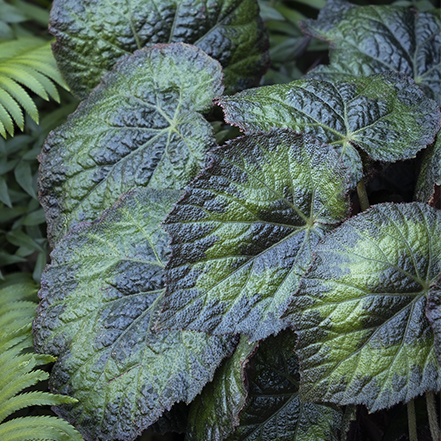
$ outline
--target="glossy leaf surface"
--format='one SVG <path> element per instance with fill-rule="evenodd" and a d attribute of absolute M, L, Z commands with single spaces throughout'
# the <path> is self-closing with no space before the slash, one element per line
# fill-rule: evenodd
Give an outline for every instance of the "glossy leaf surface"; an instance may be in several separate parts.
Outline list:
<path fill-rule="evenodd" d="M 249 388 L 247 404 L 240 414 L 240 423 L 233 434 L 226 441 L 339 441 L 342 421 L 342 412 L 334 406 L 301 402 L 298 394 L 299 384 L 298 358 L 294 351 L 296 340 L 295 334 L 291 330 L 287 330 L 275 337 L 270 337 L 262 342 L 255 355 L 251 358 L 247 371 L 247 377 Z"/>
<path fill-rule="evenodd" d="M 317 247 L 316 257 L 288 311 L 300 337 L 299 347 L 302 380 L 301 391 L 302 399 L 331 401 L 340 404 L 365 404 L 371 412 L 387 408 L 399 402 L 406 402 L 429 390 L 440 391 L 441 378 L 435 355 L 434 335 L 425 314 L 427 298 L 435 288 L 441 272 L 441 211 L 420 203 L 406 204 L 385 204 L 379 205 L 349 220 L 328 235 Z"/>
<path fill-rule="evenodd" d="M 308 74 L 309 78 L 343 80 L 355 76 L 366 76 L 386 71 L 401 72 L 414 79 L 425 91 L 429 96 L 441 104 L 441 23 L 439 11 L 417 12 L 409 8 L 393 6 L 372 6 L 356 7 L 343 0 L 329 0 L 321 11 L 317 20 L 305 20 L 301 25 L 307 34 L 330 42 L 332 48 L 329 66 L 320 66 Z"/>
<path fill-rule="evenodd" d="M 225 146 L 210 152 L 212 162 L 199 177 L 188 186 L 185 194 L 165 221 L 164 227 L 172 237 L 172 256 L 166 268 L 167 288 L 164 305 L 159 320 L 159 328 L 192 329 L 216 334 L 233 333 L 245 333 L 255 341 L 278 332 L 287 325 L 277 317 L 285 308 L 289 298 L 297 288 L 301 276 L 309 265 L 313 248 L 324 235 L 348 216 L 349 202 L 345 194 L 349 177 L 336 152 L 329 146 L 323 145 L 307 136 L 287 130 L 276 131 L 238 138 Z"/>
<path fill-rule="evenodd" d="M 164 189 L 181 189 L 195 176 L 203 164 L 206 151 L 215 145 L 212 129 L 200 113 L 210 110 L 213 98 L 224 91 L 221 82 L 222 74 L 220 64 L 195 47 L 178 43 L 170 45 L 158 45 L 153 48 L 139 51 L 119 63 L 69 119 L 67 123 L 52 132 L 47 139 L 41 156 L 40 181 L 41 201 L 46 212 L 49 239 L 56 241 L 69 229 L 80 221 L 94 220 L 115 202 L 119 195 L 138 187 L 146 187 Z"/>
<path fill-rule="evenodd" d="M 190 407 L 189 424 L 186 436 L 186 441 L 217 441 L 226 439 L 239 424 L 239 414 L 245 405 L 248 394 L 245 370 L 250 358 L 257 347 L 257 343 L 250 344 L 246 337 L 242 336 L 240 342 L 232 356 L 225 361 L 215 374 L 214 380 L 205 387 L 202 392 L 193 402 Z"/>
<path fill-rule="evenodd" d="M 88 440 L 133 440 L 145 428 L 152 424 L 175 403 L 181 401 L 190 402 L 213 377 L 215 369 L 232 350 L 231 339 L 224 337 L 210 337 L 201 333 L 174 331 L 152 332 L 152 328 L 160 306 L 164 282 L 164 262 L 168 256 L 168 236 L 158 226 L 180 193 L 148 189 L 139 189 L 124 196 L 95 223 L 82 223 L 65 236 L 52 254 L 52 263 L 44 273 L 40 295 L 42 299 L 34 325 L 35 343 L 37 350 L 58 356 L 50 380 L 51 390 L 78 398 L 79 404 L 58 407 L 57 412 L 77 427 Z"/>
<path fill-rule="evenodd" d="M 436 142 L 425 151 L 421 164 L 420 171 L 415 190 L 415 200 L 422 202 L 428 202 L 434 206 L 441 196 L 441 133 L 439 133 Z"/>
<path fill-rule="evenodd" d="M 82 99 L 86 98 L 92 89 L 99 83 L 102 76 L 113 67 L 117 61 L 139 49 L 152 46 L 158 43 L 169 43 L 182 42 L 195 45 L 222 64 L 225 74 L 224 82 L 228 91 L 232 92 L 256 85 L 266 69 L 269 60 L 267 51 L 268 43 L 259 14 L 257 0 L 115 0 L 111 2 L 104 0 L 55 0 L 52 11 L 49 30 L 57 39 L 54 49 L 54 54 L 61 71 L 74 93 Z"/>
<path fill-rule="evenodd" d="M 333 145 L 341 152 L 344 162 L 352 171 L 354 184 L 362 177 L 362 166 L 360 157 L 354 146 L 364 150 L 372 159 L 390 162 L 414 157 L 417 152 L 433 141 L 441 120 L 441 113 L 435 102 L 429 99 L 413 81 L 399 74 L 387 73 L 364 78 L 353 78 L 342 81 L 299 80 L 286 84 L 269 86 L 248 90 L 230 97 L 221 97 L 218 102 L 224 110 L 227 121 L 247 132 L 266 130 L 276 127 L 286 127 L 309 134 L 320 141 Z"/>

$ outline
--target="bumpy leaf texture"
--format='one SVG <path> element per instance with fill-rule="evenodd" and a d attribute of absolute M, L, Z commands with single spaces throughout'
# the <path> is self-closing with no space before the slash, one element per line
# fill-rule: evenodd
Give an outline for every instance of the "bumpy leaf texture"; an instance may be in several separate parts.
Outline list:
<path fill-rule="evenodd" d="M 440 370 L 441 368 L 441 287 L 438 287 L 438 289 L 434 289 L 429 293 L 428 298 L 426 309 L 426 315 L 431 325 L 434 332 L 434 346 L 437 359 Z"/>
<path fill-rule="evenodd" d="M 303 399 L 330 401 L 340 404 L 365 404 L 371 412 L 390 407 L 399 402 L 406 402 L 429 390 L 440 391 L 441 377 L 435 354 L 434 334 L 425 314 L 427 299 L 436 288 L 441 272 L 441 211 L 421 203 L 406 204 L 385 204 L 379 205 L 349 220 L 329 234 L 317 247 L 316 257 L 288 311 L 299 333 L 299 350 L 301 365 L 301 393 Z"/>
<path fill-rule="evenodd" d="M 424 89 L 428 96 L 434 99 L 441 105 L 441 23 L 439 9 L 432 12 L 417 12 L 409 8 L 393 6 L 369 6 L 357 7 L 343 0 L 329 0 L 321 11 L 317 20 L 306 20 L 300 24 L 306 34 L 331 42 L 330 66 L 320 66 L 308 74 L 309 78 L 344 80 L 353 76 L 366 76 L 386 71 L 401 72 L 412 78 Z"/>
<path fill-rule="evenodd" d="M 219 63 L 209 57 L 198 48 L 181 43 L 167 45 L 157 45 L 150 49 L 141 50 L 120 62 L 69 119 L 67 123 L 54 130 L 46 140 L 40 160 L 40 199 L 45 210 L 48 224 L 48 236 L 53 243 L 59 240 L 64 233 L 79 222 L 93 220 L 116 201 L 119 195 L 138 187 L 146 187 L 164 189 L 181 189 L 195 176 L 203 164 L 206 151 L 216 145 L 211 126 L 200 113 L 210 110 L 213 98 L 223 92 L 221 67 Z"/>
<path fill-rule="evenodd" d="M 212 162 L 197 179 L 188 186 L 185 194 L 165 221 L 164 227 L 172 237 L 172 256 L 166 268 L 167 288 L 164 305 L 159 320 L 159 328 L 169 328 L 197 330 L 216 334 L 233 333 L 245 333 L 256 341 L 279 332 L 287 324 L 278 318 L 286 307 L 290 296 L 296 291 L 300 278 L 310 264 L 312 251 L 320 239 L 348 216 L 349 202 L 346 193 L 349 176 L 337 154 L 333 149 L 305 135 L 279 129 L 274 131 L 235 139 L 225 146 L 210 152 Z"/>
<path fill-rule="evenodd" d="M 259 14 L 257 0 L 115 0 L 111 2 L 104 0 L 55 0 L 51 14 L 49 30 L 58 39 L 54 46 L 54 55 L 63 74 L 72 91 L 81 99 L 85 99 L 93 88 L 99 83 L 102 76 L 113 67 L 118 60 L 139 49 L 161 43 L 182 42 L 195 45 L 220 62 L 224 68 L 225 78 L 224 83 L 230 93 L 257 85 L 269 62 L 268 43 Z M 197 76 L 197 68 L 193 73 Z"/>
<path fill-rule="evenodd" d="M 245 370 L 250 358 L 257 347 L 258 343 L 249 343 L 247 337 L 243 335 L 233 355 L 225 361 L 215 374 L 214 380 L 205 387 L 200 395 L 191 403 L 188 427 L 186 434 L 186 441 L 218 441 L 226 439 L 239 424 L 239 414 L 244 407 L 248 396 L 247 386 L 248 382 L 245 376 Z"/>
<path fill-rule="evenodd" d="M 427 98 L 421 89 L 410 79 L 401 74 L 385 73 L 367 77 L 351 78 L 340 81 L 298 80 L 288 84 L 267 86 L 248 90 L 230 97 L 221 97 L 218 102 L 224 110 L 226 119 L 229 123 L 237 126 L 246 132 L 253 132 L 279 127 L 286 127 L 309 134 L 320 141 L 333 145 L 341 154 L 344 162 L 352 172 L 352 185 L 362 178 L 362 161 L 356 148 L 363 150 L 374 160 L 391 162 L 411 158 L 420 150 L 433 141 L 441 121 L 441 111 L 433 100 Z"/>
<path fill-rule="evenodd" d="M 334 406 L 301 402 L 299 395 L 299 373 L 298 358 L 294 351 L 296 340 L 294 333 L 290 330 L 285 330 L 275 337 L 270 337 L 262 343 L 255 355 L 251 359 L 247 368 L 248 392 L 247 403 L 240 415 L 240 423 L 233 434 L 226 441 L 339 441 L 342 427 L 342 412 Z"/>
<path fill-rule="evenodd" d="M 58 356 L 50 380 L 50 389 L 79 399 L 77 404 L 57 407 L 57 413 L 75 425 L 87 440 L 133 440 L 144 429 L 152 424 L 175 403 L 181 401 L 190 402 L 213 377 L 215 370 L 225 356 L 232 352 L 232 340 L 225 337 L 210 337 L 205 334 L 179 331 L 155 332 L 151 330 L 160 307 L 164 283 L 164 263 L 168 255 L 168 237 L 159 224 L 178 196 L 177 192 L 138 189 L 124 196 L 95 223 L 82 223 L 66 235 L 52 254 L 52 263 L 44 272 L 40 294 L 42 299 L 34 325 L 35 346 L 38 351 Z"/>
<path fill-rule="evenodd" d="M 441 197 L 441 131 L 437 137 L 436 142 L 425 151 L 422 161 L 419 175 L 415 189 L 415 201 L 428 202 L 434 207 Z"/>

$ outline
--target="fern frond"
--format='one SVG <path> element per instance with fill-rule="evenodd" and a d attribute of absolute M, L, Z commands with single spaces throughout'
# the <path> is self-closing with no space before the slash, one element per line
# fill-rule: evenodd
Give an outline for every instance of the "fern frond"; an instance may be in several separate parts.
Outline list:
<path fill-rule="evenodd" d="M 46 405 L 56 405 L 76 402 L 76 399 L 62 395 L 56 395 L 40 391 L 35 391 L 19 394 L 22 390 L 48 378 L 49 374 L 42 370 L 34 368 L 56 361 L 51 355 L 35 354 L 32 343 L 31 323 L 36 314 L 36 303 L 32 301 L 36 298 L 36 287 L 32 279 L 21 275 L 20 279 L 16 276 L 6 276 L 6 281 L 0 285 L 0 440 L 4 441 L 21 440 L 51 440 L 55 441 L 70 440 L 82 440 L 81 435 L 71 426 L 66 422 L 55 417 L 32 417 L 18 418 L 2 422 L 18 410 L 31 406 Z"/>
<path fill-rule="evenodd" d="M 23 418 L 17 418 L 0 425 L 0 439 L 3 441 L 17 441 L 40 440 L 73 441 L 82 441 L 82 438 L 76 430 L 65 421 L 52 417 L 25 417 Z"/>
<path fill-rule="evenodd" d="M 24 120 L 21 108 L 25 109 L 34 121 L 38 123 L 38 110 L 27 92 L 22 86 L 26 87 L 45 100 L 49 100 L 50 97 L 59 103 L 59 95 L 55 83 L 68 89 L 58 70 L 51 51 L 50 42 L 32 37 L 22 37 L 18 39 L 0 43 L 0 133 L 4 138 L 8 132 L 12 136 L 14 132 L 14 122 L 22 131 L 24 126 Z"/>

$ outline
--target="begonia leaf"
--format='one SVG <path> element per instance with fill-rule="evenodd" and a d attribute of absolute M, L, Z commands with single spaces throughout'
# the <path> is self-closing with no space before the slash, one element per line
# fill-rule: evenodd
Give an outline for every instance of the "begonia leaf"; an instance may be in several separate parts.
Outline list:
<path fill-rule="evenodd" d="M 217 334 L 232 333 L 244 333 L 256 341 L 279 332 L 287 324 L 278 318 L 285 308 L 289 298 L 297 288 L 300 278 L 310 264 L 312 251 L 320 239 L 348 216 L 349 201 L 346 195 L 349 175 L 333 148 L 322 144 L 306 135 L 279 129 L 274 131 L 235 139 L 223 147 L 210 152 L 212 163 L 186 189 L 186 193 L 166 219 L 164 227 L 172 237 L 172 256 L 166 267 L 167 287 L 164 304 L 157 327 L 196 330 Z"/>
<path fill-rule="evenodd" d="M 302 384 L 300 388 L 302 399 L 328 401 L 340 404 L 364 404 L 371 412 L 390 407 L 399 402 L 406 402 L 427 391 L 440 391 L 441 377 L 435 354 L 434 335 L 425 313 L 427 299 L 436 289 L 441 273 L 441 211 L 422 203 L 390 204 L 378 205 L 350 219 L 326 236 L 316 249 L 316 256 L 287 312 L 298 333 Z"/>
<path fill-rule="evenodd" d="M 439 133 L 435 143 L 429 147 L 427 149 L 424 153 L 418 178 L 415 189 L 415 201 L 426 202 L 434 206 L 441 196 L 441 133 Z"/>
<path fill-rule="evenodd" d="M 224 69 L 225 78 L 224 83 L 230 93 L 257 85 L 260 78 L 264 73 L 269 63 L 268 42 L 259 13 L 259 8 L 256 0 L 115 0 L 111 2 L 104 0 L 55 0 L 51 13 L 49 29 L 57 40 L 54 46 L 54 55 L 59 67 L 71 89 L 79 98 L 85 99 L 106 72 L 111 70 L 117 61 L 139 49 L 161 43 L 170 43 L 181 42 L 195 45 L 220 62 Z M 194 73 L 197 77 L 198 71 L 195 67 Z"/>
<path fill-rule="evenodd" d="M 239 423 L 239 414 L 245 405 L 248 394 L 245 375 L 245 370 L 251 356 L 256 349 L 257 343 L 250 344 L 245 336 L 242 337 L 234 353 L 230 358 L 226 359 L 216 373 L 213 382 L 206 385 L 202 392 L 192 403 L 190 407 L 189 423 L 186 435 L 186 441 L 217 441 L 226 439 Z"/>
<path fill-rule="evenodd" d="M 439 129 L 441 118 L 440 109 L 434 101 L 426 97 L 422 90 L 410 79 L 401 74 L 391 73 L 384 73 L 371 76 L 332 81 L 308 79 L 295 81 L 287 84 L 281 84 L 251 89 L 232 96 L 221 97 L 218 102 L 224 110 L 227 122 L 238 126 L 247 133 L 279 127 L 286 127 L 309 134 L 320 141 L 333 145 L 341 152 L 343 160 L 352 171 L 354 184 L 362 177 L 362 164 L 356 147 L 366 152 L 372 159 L 389 162 L 411 158 L 420 150 L 432 142 Z"/>
<path fill-rule="evenodd" d="M 138 187 L 146 187 L 164 189 L 181 189 L 195 176 L 203 164 L 206 151 L 216 144 L 211 126 L 200 113 L 210 111 L 213 98 L 223 92 L 221 67 L 218 62 L 210 58 L 198 48 L 181 43 L 167 45 L 157 45 L 150 49 L 141 50 L 121 61 L 65 123 L 51 133 L 45 143 L 41 157 L 40 178 L 41 203 L 45 209 L 48 225 L 48 236 L 54 243 L 72 227 L 79 222 L 93 220 L 116 201 L 119 195 Z"/>
<path fill-rule="evenodd" d="M 425 91 L 429 97 L 435 99 L 441 106 L 441 22 L 439 10 L 427 12 L 417 12 L 409 8 L 390 5 L 381 5 L 356 7 L 343 0 L 328 0 L 316 20 L 309 19 L 301 22 L 303 30 L 310 35 L 331 43 L 330 66 L 319 66 L 308 74 L 308 78 L 343 80 L 355 76 L 366 76 L 386 71 L 401 72 L 414 79 Z"/>
<path fill-rule="evenodd" d="M 434 334 L 434 346 L 437 359 L 440 370 L 441 368 L 441 289 L 439 286 L 438 289 L 434 289 L 429 293 L 428 298 L 426 309 L 426 315 L 428 319 L 431 324 Z"/>
<path fill-rule="evenodd" d="M 180 193 L 175 191 L 161 191 L 153 189 L 138 189 L 122 197 L 95 223 L 80 223 L 62 239 L 52 254 L 52 262 L 43 275 L 40 306 L 34 325 L 35 346 L 37 351 L 58 356 L 50 378 L 50 388 L 59 393 L 70 395 L 78 399 L 78 404 L 57 406 L 56 412 L 75 425 L 87 440 L 133 440 L 144 429 L 154 423 L 178 401 L 191 402 L 207 382 L 211 381 L 215 370 L 225 356 L 232 352 L 233 342 L 229 337 L 215 337 L 187 331 L 152 331 L 164 291 L 164 267 L 168 254 L 168 236 L 158 226 Z"/>

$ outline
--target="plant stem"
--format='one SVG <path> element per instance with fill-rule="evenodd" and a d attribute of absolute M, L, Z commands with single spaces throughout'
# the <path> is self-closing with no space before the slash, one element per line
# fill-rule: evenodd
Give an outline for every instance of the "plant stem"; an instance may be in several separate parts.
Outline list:
<path fill-rule="evenodd" d="M 361 210 L 364 211 L 370 207 L 370 203 L 369 202 L 365 185 L 363 179 L 361 179 L 357 184 L 357 193 L 359 198 Z"/>
<path fill-rule="evenodd" d="M 433 441 L 440 441 L 440 430 L 438 424 L 437 418 L 436 409 L 435 395 L 433 391 L 427 391 L 426 394 L 426 400 L 428 415 L 430 430 Z"/>
<path fill-rule="evenodd" d="M 412 441 L 418 441 L 417 433 L 416 420 L 415 407 L 414 400 L 412 400 L 407 403 L 408 420 L 409 436 L 409 440 Z"/>

